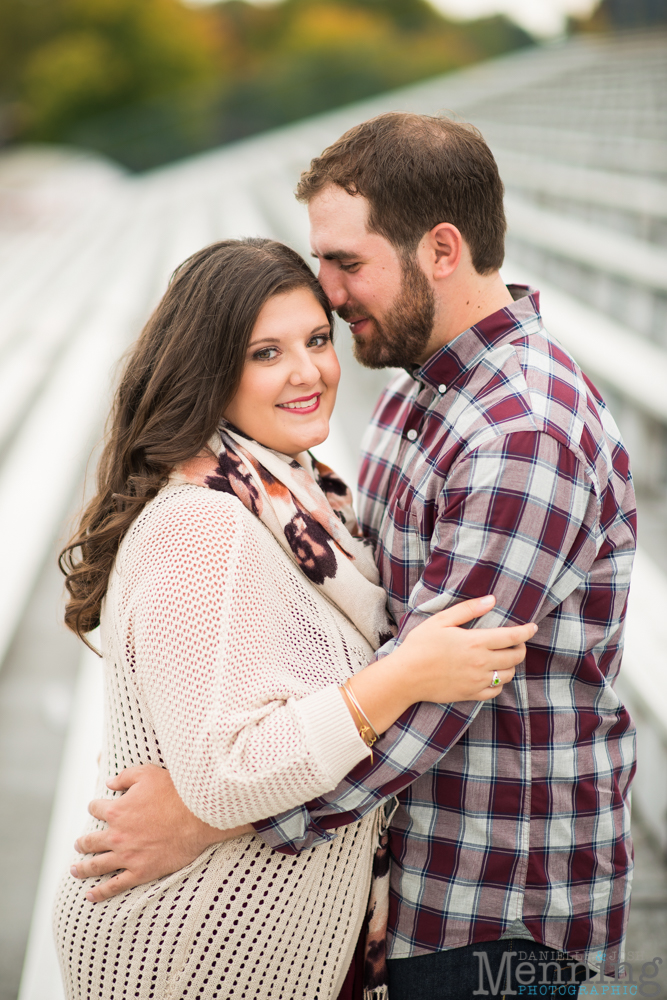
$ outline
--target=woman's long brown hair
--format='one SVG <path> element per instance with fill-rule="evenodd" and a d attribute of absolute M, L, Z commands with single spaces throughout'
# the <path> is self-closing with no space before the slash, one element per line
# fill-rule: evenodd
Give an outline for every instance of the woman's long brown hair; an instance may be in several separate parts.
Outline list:
<path fill-rule="evenodd" d="M 129 355 L 111 411 L 106 438 L 97 473 L 97 493 L 84 510 L 77 532 L 59 556 L 69 596 L 65 614 L 65 624 L 89 645 L 84 635 L 99 625 L 101 605 L 121 539 L 147 502 L 165 485 L 173 466 L 198 454 L 214 432 L 239 385 L 249 341 L 260 310 L 270 297 L 301 287 L 311 289 L 331 321 L 330 305 L 309 267 L 298 254 L 286 246 L 268 239 L 250 239 L 220 241 L 192 255 L 175 272 L 169 287 Z"/>

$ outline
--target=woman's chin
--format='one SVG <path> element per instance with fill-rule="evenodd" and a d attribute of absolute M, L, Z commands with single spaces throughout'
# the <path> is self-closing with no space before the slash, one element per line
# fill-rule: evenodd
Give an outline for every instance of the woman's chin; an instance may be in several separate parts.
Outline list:
<path fill-rule="evenodd" d="M 283 438 L 286 446 L 284 450 L 286 454 L 294 454 L 309 450 L 326 440 L 329 434 L 329 420 L 320 418 L 300 427 L 288 428 L 292 433 L 283 433 Z"/>
<path fill-rule="evenodd" d="M 304 433 L 295 437 L 290 441 L 285 444 L 290 446 L 283 449 L 285 454 L 294 455 L 307 451 L 323 443 L 327 438 L 329 434 L 329 429 L 328 425 L 310 433 Z"/>

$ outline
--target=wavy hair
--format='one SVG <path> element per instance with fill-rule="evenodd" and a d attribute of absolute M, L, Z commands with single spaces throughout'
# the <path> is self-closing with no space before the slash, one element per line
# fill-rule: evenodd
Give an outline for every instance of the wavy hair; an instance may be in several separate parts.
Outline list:
<path fill-rule="evenodd" d="M 105 443 L 97 471 L 97 492 L 84 510 L 76 533 L 60 554 L 59 561 L 69 596 L 65 613 L 65 624 L 90 646 L 84 635 L 99 625 L 101 605 L 121 539 L 145 505 L 165 485 L 174 466 L 198 454 L 210 438 L 239 386 L 249 341 L 261 308 L 271 297 L 302 287 L 311 290 L 331 321 L 333 315 L 325 295 L 307 263 L 291 248 L 269 239 L 251 238 L 218 242 L 190 256 L 174 273 L 167 291 L 128 355 L 109 418 Z"/>

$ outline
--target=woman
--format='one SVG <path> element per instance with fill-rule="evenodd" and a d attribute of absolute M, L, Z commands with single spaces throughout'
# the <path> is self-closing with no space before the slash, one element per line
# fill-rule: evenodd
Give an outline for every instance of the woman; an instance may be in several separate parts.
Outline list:
<path fill-rule="evenodd" d="M 110 794 L 103 783 L 127 765 L 151 763 L 167 767 L 184 802 L 196 815 L 218 829 L 238 828 L 236 837 L 207 849 L 191 866 L 95 906 L 85 897 L 100 879 L 63 878 L 56 903 L 55 926 L 67 997 L 335 998 L 350 963 L 366 905 L 377 824 L 373 815 L 342 830 L 331 844 L 292 858 L 271 852 L 247 825 L 325 793 L 371 751 L 372 742 L 416 700 L 450 701 L 491 698 L 511 677 L 534 627 L 470 631 L 442 626 L 484 613 L 492 598 L 434 616 L 409 635 L 397 651 L 367 666 L 372 653 L 394 633 L 370 550 L 360 538 L 346 489 L 330 471 L 314 462 L 306 451 L 326 438 L 340 372 L 332 344 L 330 307 L 306 263 L 290 249 L 267 240 L 224 241 L 195 254 L 180 268 L 127 363 L 100 467 L 98 489 L 65 556 L 70 596 L 66 622 L 82 637 L 100 622 L 106 685 L 106 715 L 98 794 Z"/>

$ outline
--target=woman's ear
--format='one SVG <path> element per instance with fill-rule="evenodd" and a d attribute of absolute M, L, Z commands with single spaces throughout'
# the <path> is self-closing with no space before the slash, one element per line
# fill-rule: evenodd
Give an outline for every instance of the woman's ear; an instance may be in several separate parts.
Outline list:
<path fill-rule="evenodd" d="M 451 223 L 439 223 L 426 234 L 422 242 L 434 280 L 441 280 L 450 276 L 456 269 L 461 261 L 463 246 L 463 238 L 459 230 Z"/>

